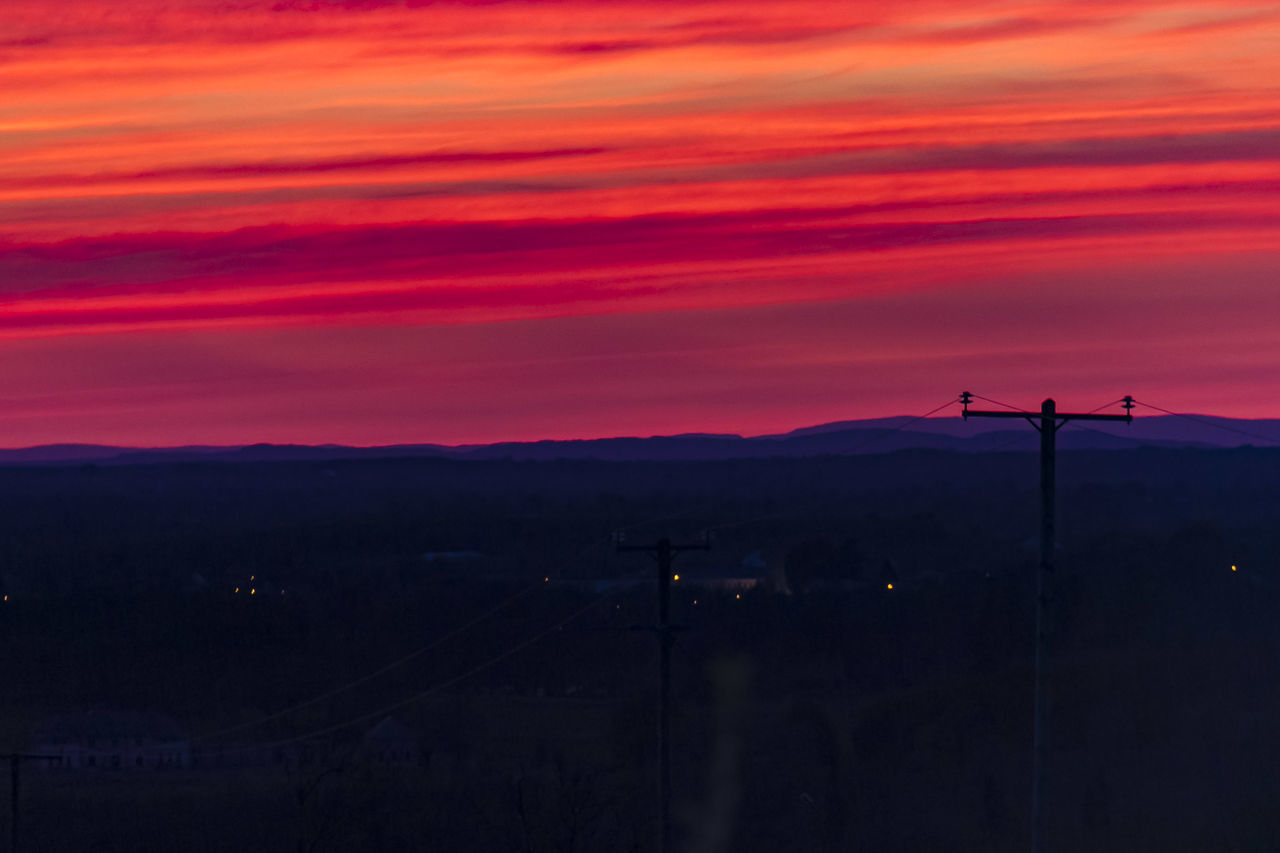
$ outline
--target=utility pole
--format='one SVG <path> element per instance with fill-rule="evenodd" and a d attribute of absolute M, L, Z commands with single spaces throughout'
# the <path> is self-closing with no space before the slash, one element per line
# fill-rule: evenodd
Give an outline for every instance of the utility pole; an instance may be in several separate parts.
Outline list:
<path fill-rule="evenodd" d="M 10 853 L 19 853 L 19 807 L 20 785 L 20 766 L 23 761 L 40 760 L 53 760 L 57 756 L 13 753 L 0 757 L 9 762 L 10 766 L 11 797 L 10 795 L 11 809 L 10 844 Z"/>
<path fill-rule="evenodd" d="M 969 409 L 974 395 L 965 390 L 958 399 L 963 405 L 962 417 L 1021 418 L 1026 420 L 1040 432 L 1040 556 L 1036 582 L 1035 619 L 1033 749 L 1031 820 L 1031 853 L 1039 853 L 1043 830 L 1042 801 L 1045 786 L 1048 713 L 1048 686 L 1045 617 L 1049 583 L 1052 579 L 1056 518 L 1056 433 L 1065 423 L 1082 420 L 1132 422 L 1133 397 L 1127 395 L 1122 399 L 1123 415 L 1110 415 L 1090 413 L 1058 413 L 1053 398 L 1044 399 L 1039 413 L 1013 410 L 982 411 Z"/>
<path fill-rule="evenodd" d="M 659 654 L 659 722 L 658 739 L 659 853 L 669 853 L 672 848 L 672 831 L 670 815 L 671 796 L 670 701 L 671 650 L 674 628 L 669 621 L 670 599 L 670 586 L 673 579 L 673 564 L 675 556 L 682 552 L 710 550 L 709 538 L 702 543 L 676 545 L 664 537 L 651 546 L 634 546 L 618 545 L 618 552 L 644 552 L 650 554 L 656 562 L 658 596 L 657 603 L 657 631 Z"/>

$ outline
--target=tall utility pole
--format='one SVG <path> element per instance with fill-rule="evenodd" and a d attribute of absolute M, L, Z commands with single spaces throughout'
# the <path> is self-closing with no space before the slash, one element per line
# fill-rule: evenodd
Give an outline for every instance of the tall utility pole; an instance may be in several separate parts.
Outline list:
<path fill-rule="evenodd" d="M 1056 501 L 1056 433 L 1066 422 L 1083 420 L 1132 422 L 1133 397 L 1125 396 L 1122 401 L 1125 415 L 1111 415 L 1088 413 L 1058 413 L 1053 398 L 1044 399 L 1039 413 L 1011 410 L 980 411 L 969 408 L 974 395 L 966 391 L 961 394 L 959 400 L 963 405 L 962 417 L 1022 418 L 1026 420 L 1040 432 L 1040 556 L 1036 584 L 1035 616 L 1033 754 L 1031 809 L 1031 853 L 1039 853 L 1043 826 L 1041 803 L 1044 792 L 1048 705 L 1047 693 L 1045 609 L 1047 605 L 1048 585 L 1051 580 L 1055 539 Z"/>
<path fill-rule="evenodd" d="M 7 760 L 10 765 L 10 775 L 11 789 L 10 794 L 11 814 L 10 837 L 10 853 L 19 853 L 19 806 L 20 784 L 20 766 L 23 761 L 44 760 L 53 760 L 57 756 L 11 753 L 7 755 L 0 755 L 0 759 Z"/>
<path fill-rule="evenodd" d="M 618 545 L 618 552 L 645 552 L 652 556 L 656 563 L 658 595 L 657 606 L 657 633 L 659 648 L 659 726 L 658 737 L 659 853 L 668 853 L 672 848 L 672 837 L 670 813 L 671 796 L 670 745 L 670 664 L 673 628 L 669 621 L 670 599 L 670 586 L 673 579 L 673 562 L 676 555 L 688 551 L 710 550 L 710 543 L 674 545 L 669 538 L 662 538 L 651 546 L 632 546 Z"/>

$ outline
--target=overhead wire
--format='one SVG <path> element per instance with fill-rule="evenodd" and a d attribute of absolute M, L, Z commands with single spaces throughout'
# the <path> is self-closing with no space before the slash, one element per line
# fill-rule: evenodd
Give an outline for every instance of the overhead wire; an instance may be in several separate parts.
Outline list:
<path fill-rule="evenodd" d="M 976 399 L 1006 408 L 1016 412 L 1029 414 L 1028 410 L 990 398 L 970 393 Z"/>
<path fill-rule="evenodd" d="M 989 453 L 1001 452 L 1016 444 L 1026 443 L 1031 440 L 1031 436 L 1020 432 L 995 447 L 980 452 Z M 1012 411 L 1031 416 L 1036 414 L 1025 409 L 994 399 L 970 392 L 971 396 L 982 401 L 1006 408 Z"/>
<path fill-rule="evenodd" d="M 1082 425 L 1074 421 L 1068 420 L 1062 426 L 1069 426 L 1122 440 L 1141 442 L 1141 440 L 1130 436 L 1115 435 Z M 1034 417 L 1037 413 L 1019 408 L 1006 403 L 976 394 L 971 394 L 974 398 Z M 1026 440 L 1023 436 L 1019 435 L 1000 445 L 984 452 L 999 452 L 1014 444 L 1021 443 Z M 1091 410 L 1086 414 L 1095 414 L 1126 400 L 1122 397 Z"/>
<path fill-rule="evenodd" d="M 473 619 L 426 644 L 396 659 L 373 671 L 328 691 L 278 711 L 253 720 L 194 736 L 192 742 L 212 739 L 259 726 L 328 700 L 366 683 L 431 651 L 475 627 L 518 600 L 525 597 L 544 584 L 538 581 L 510 596 Z"/>
<path fill-rule="evenodd" d="M 1219 423 L 1205 418 L 1169 410 L 1140 400 L 1133 400 L 1137 404 L 1169 415 L 1186 419 L 1193 422 L 1275 444 L 1280 444 L 1280 439 L 1260 434 Z"/>
<path fill-rule="evenodd" d="M 221 747 L 206 751 L 206 753 L 236 754 L 254 750 L 274 749 L 336 732 L 389 714 L 437 694 L 510 658 L 548 636 L 560 630 L 568 623 L 606 602 L 616 589 L 598 595 L 595 599 L 525 640 L 465 671 L 406 698 L 371 711 L 290 737 L 274 741 L 243 746 Z"/>
<path fill-rule="evenodd" d="M 953 405 L 958 404 L 959 399 L 953 399 L 920 415 L 913 416 L 896 426 L 842 452 L 841 455 L 850 455 L 874 443 L 890 436 L 921 420 L 925 419 Z M 708 531 L 712 533 L 752 524 L 800 515 L 811 511 L 818 500 L 807 503 L 803 508 L 796 508 L 709 527 Z M 820 505 L 825 505 L 828 501 L 822 500 Z"/>
<path fill-rule="evenodd" d="M 914 415 L 894 427 L 877 434 L 841 452 L 840 456 L 848 456 L 900 432 L 911 425 L 937 414 L 948 406 L 953 406 L 960 401 L 953 398 L 921 415 Z M 622 533 L 662 521 L 668 521 L 690 517 L 692 508 L 713 507 L 713 502 L 705 501 L 697 505 L 690 505 L 691 509 L 680 514 L 670 514 L 657 516 L 613 529 L 615 533 Z M 756 521 L 766 521 L 776 517 L 784 517 L 795 515 L 795 511 L 787 511 L 782 514 L 776 514 L 728 524 L 710 526 L 709 530 L 718 530 L 734 528 L 746 524 L 752 524 Z"/>
<path fill-rule="evenodd" d="M 1094 414 L 1111 407 L 1119 403 L 1125 402 L 1125 398 L 1123 397 L 1089 411 L 1087 414 Z"/>
<path fill-rule="evenodd" d="M 471 620 L 428 643 L 392 661 L 373 671 L 325 692 L 275 712 L 241 723 L 192 736 L 192 742 L 209 740 L 260 726 L 329 700 L 371 681 L 388 672 L 414 660 L 472 629 L 507 607 L 544 585 L 545 581 L 532 583 Z M 625 530 L 665 518 L 660 518 L 645 521 L 620 529 Z"/>
<path fill-rule="evenodd" d="M 851 447 L 841 451 L 839 455 L 852 455 L 869 446 L 893 435 L 922 420 L 926 419 L 951 406 L 959 403 L 958 399 L 954 398 L 919 415 L 909 417 L 901 423 L 883 431 Z M 809 511 L 811 505 L 807 504 L 804 508 L 794 509 L 706 527 L 708 534 L 759 522 L 794 516 Z M 689 517 L 690 513 L 686 512 L 682 514 L 662 516 L 614 529 L 619 533 L 634 529 L 638 527 L 662 521 Z M 700 506 L 710 508 L 712 502 L 705 502 Z"/>
<path fill-rule="evenodd" d="M 959 402 L 957 398 L 944 403 L 921 415 L 914 416 L 896 426 L 844 451 L 843 454 L 852 454 L 870 445 L 897 433 L 911 425 L 927 418 Z"/>

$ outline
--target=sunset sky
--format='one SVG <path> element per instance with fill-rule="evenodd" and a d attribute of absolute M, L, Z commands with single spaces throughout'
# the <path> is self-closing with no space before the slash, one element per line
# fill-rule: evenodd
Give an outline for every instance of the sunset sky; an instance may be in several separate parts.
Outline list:
<path fill-rule="evenodd" d="M 0 447 L 70 441 L 144 445 L 271 442 L 446 443 L 702 431 L 759 434 L 840 419 L 922 413 L 966 389 L 1031 407 L 1053 394 L 1061 407 L 1094 407 L 1127 393 L 1165 407 L 1245 418 L 1280 413 L 1280 3 L 1113 0 L 974 2 L 430 2 L 409 0 L 2 0 L 0 17 Z"/>

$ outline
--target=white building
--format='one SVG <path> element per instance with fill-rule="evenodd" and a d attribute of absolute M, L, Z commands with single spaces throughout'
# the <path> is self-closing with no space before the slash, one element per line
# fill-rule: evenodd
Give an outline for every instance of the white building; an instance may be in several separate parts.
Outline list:
<path fill-rule="evenodd" d="M 132 771 L 147 769 L 189 767 L 191 762 L 190 741 L 173 719 L 163 714 L 148 712 L 96 710 L 86 712 L 60 715 L 49 719 L 36 729 L 32 739 L 32 752 L 55 758 L 42 764 L 51 769 L 107 770 Z"/>

